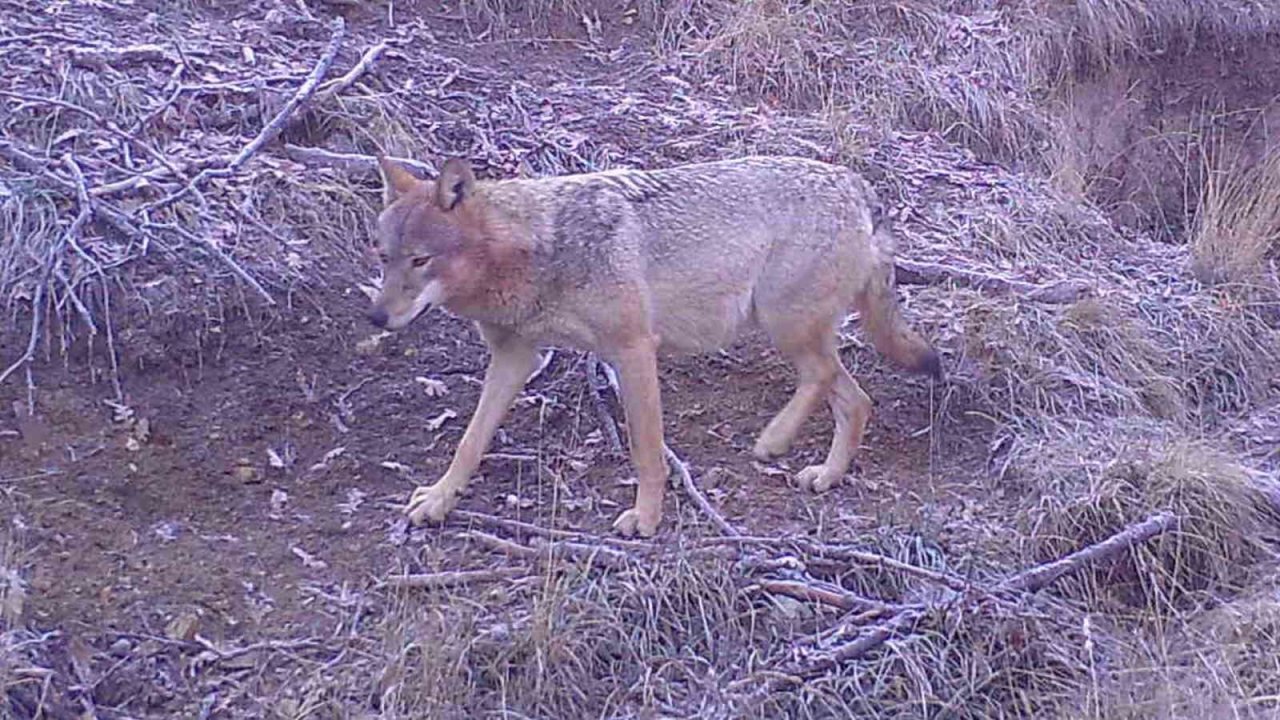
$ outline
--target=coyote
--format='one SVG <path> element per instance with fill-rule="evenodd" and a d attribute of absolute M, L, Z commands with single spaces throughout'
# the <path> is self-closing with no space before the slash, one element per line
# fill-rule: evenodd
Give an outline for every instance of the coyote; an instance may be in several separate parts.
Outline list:
<path fill-rule="evenodd" d="M 433 485 L 417 487 L 405 509 L 413 523 L 443 520 L 456 504 L 492 438 L 535 366 L 540 345 L 558 345 L 595 352 L 615 369 L 619 379 L 631 459 L 639 476 L 634 505 L 617 517 L 613 527 L 624 536 L 653 536 L 660 523 L 667 475 L 657 365 L 658 353 L 712 351 L 726 346 L 746 327 L 760 328 L 798 371 L 798 389 L 759 435 L 752 453 L 762 460 L 786 453 L 806 418 L 825 400 L 834 416 L 834 436 L 824 463 L 802 469 L 794 478 L 799 485 L 821 493 L 837 483 L 848 470 L 872 412 L 872 402 L 842 364 L 837 352 L 837 327 L 851 305 L 860 310 L 861 324 L 878 350 L 904 368 L 940 379 L 944 376 L 936 350 L 903 321 L 896 298 L 892 235 L 875 223 L 878 207 L 869 183 L 849 169 L 803 158 L 754 156 L 647 171 L 617 170 L 545 178 L 478 181 L 466 161 L 448 158 L 435 181 L 421 180 L 393 160 L 378 156 L 385 204 L 377 219 L 376 244 L 384 279 L 367 317 L 375 326 L 397 331 L 434 305 L 475 322 L 491 353 L 480 398 L 447 472 Z"/>

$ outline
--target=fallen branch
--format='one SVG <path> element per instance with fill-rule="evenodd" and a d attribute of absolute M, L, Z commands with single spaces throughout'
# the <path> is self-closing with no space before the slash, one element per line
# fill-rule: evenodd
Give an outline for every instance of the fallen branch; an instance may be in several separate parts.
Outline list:
<path fill-rule="evenodd" d="M 146 213 L 163 208 L 197 190 L 202 183 L 211 178 L 230 176 L 239 170 L 261 147 L 277 137 L 295 112 L 310 98 L 334 61 L 345 33 L 345 23 L 340 16 L 334 18 L 332 35 L 326 50 L 302 84 L 275 116 L 225 167 L 216 169 L 208 168 L 202 170 L 178 191 L 138 209 L 135 214 L 145 217 Z"/>
<path fill-rule="evenodd" d="M 115 344 L 113 324 L 111 317 L 109 283 L 101 263 L 94 257 L 88 254 L 72 236 L 69 243 L 78 256 L 92 267 L 99 279 L 102 295 L 105 334 L 112 375 L 112 384 L 116 401 L 123 404 L 124 398 L 120 378 L 117 350 Z M 82 209 L 92 209 L 89 186 L 82 170 L 71 155 L 67 154 L 63 158 L 63 163 L 71 173 L 76 183 L 79 204 Z M 67 292 L 75 299 L 74 289 L 69 286 Z M 91 327 L 96 331 L 96 326 L 91 323 Z"/>
<path fill-rule="evenodd" d="M 734 536 L 742 535 L 739 531 L 720 514 L 696 485 L 685 462 L 681 459 L 664 443 L 663 449 L 668 461 L 675 469 L 687 494 L 691 497 L 695 504 L 725 535 Z"/>
<path fill-rule="evenodd" d="M 725 534 L 731 536 L 741 536 L 740 532 L 719 513 L 697 486 L 693 479 L 686 463 L 663 442 L 663 451 L 666 458 L 675 470 L 681 481 L 682 486 L 700 510 Z M 608 364 L 598 362 L 592 371 L 587 383 L 594 382 L 594 369 L 601 369 L 616 397 L 620 397 L 620 390 L 616 376 Z M 611 423 L 613 418 L 606 413 Z"/>
<path fill-rule="evenodd" d="M 357 79 L 371 68 L 388 48 L 387 40 L 383 40 L 366 50 L 358 62 L 344 75 L 326 83 L 315 93 L 314 103 L 319 104 L 325 102 L 334 96 L 350 87 Z"/>
<path fill-rule="evenodd" d="M 393 588 L 435 589 L 480 582 L 488 582 L 513 579 L 527 575 L 528 571 L 524 568 L 504 567 L 483 570 L 463 571 L 451 571 L 432 573 L 393 575 L 385 579 L 385 584 Z"/>
<path fill-rule="evenodd" d="M 15 166 L 44 177 L 65 191 L 75 195 L 78 189 L 74 183 L 68 181 L 49 170 L 47 166 L 48 159 L 42 159 L 25 151 L 12 142 L 0 140 L 0 154 L 8 158 Z M 138 227 L 134 221 L 121 211 L 99 199 L 93 198 L 91 204 L 94 214 L 100 220 L 105 221 L 127 238 L 140 241 L 146 246 L 153 238 L 149 233 Z"/>
<path fill-rule="evenodd" d="M 1035 301 L 1056 304 L 1066 304 L 1075 302 L 1091 293 L 1092 288 L 1087 282 L 1076 280 L 1065 280 L 1045 285 L 1038 285 L 939 264 L 913 261 L 899 258 L 895 262 L 896 279 L 899 284 L 932 285 L 949 281 L 981 291 L 1016 294 Z"/>
<path fill-rule="evenodd" d="M 601 373 L 601 362 L 595 353 L 589 353 L 587 361 L 587 385 L 599 423 L 612 451 L 616 454 L 623 454 L 623 447 L 619 431 L 610 411 L 601 394 L 600 390 L 608 385 L 608 375 L 605 376 L 605 386 L 597 385 L 597 379 Z"/>
<path fill-rule="evenodd" d="M 341 153 L 320 148 L 295 145 L 286 143 L 284 149 L 287 157 L 302 164 L 321 165 L 337 168 L 351 175 L 361 175 L 377 171 L 378 164 L 375 156 L 350 153 Z M 434 165 L 410 158 L 392 157 L 395 162 L 418 171 L 428 178 L 434 177 L 439 173 Z"/>
<path fill-rule="evenodd" d="M 824 587 L 810 583 L 788 580 L 761 580 L 756 582 L 755 586 L 767 592 L 786 596 L 805 601 L 816 602 L 847 611 L 853 610 L 883 612 L 889 607 L 883 603 L 858 596 L 838 588 Z"/>
<path fill-rule="evenodd" d="M 173 167 L 159 166 L 148 169 L 130 177 L 114 182 L 95 186 L 91 191 L 92 197 L 107 197 L 147 187 L 152 182 L 163 180 L 175 176 Z M 201 170 L 228 162 L 228 158 L 224 157 L 204 158 L 176 167 L 180 173 Z"/>
<path fill-rule="evenodd" d="M 891 638 L 911 628 L 923 614 L 925 610 L 913 608 L 901 611 L 884 623 L 876 626 L 850 643 L 839 645 L 813 660 L 798 674 L 806 678 L 816 677 L 844 663 L 859 659 L 886 642 Z"/>
<path fill-rule="evenodd" d="M 516 557 L 520 557 L 536 561 L 544 561 L 548 559 L 560 559 L 566 556 L 592 561 L 600 561 L 609 567 L 618 567 L 631 561 L 630 557 L 623 551 L 601 545 L 595 545 L 569 541 L 541 541 L 532 546 L 527 545 L 479 531 L 462 532 L 462 537 L 472 539 L 493 549 Z"/>
<path fill-rule="evenodd" d="M 1161 513 L 1129 527 L 1104 540 L 1072 553 L 1058 560 L 1023 571 L 995 587 L 992 593 L 1024 593 L 1037 591 L 1056 581 L 1067 574 L 1081 570 L 1089 563 L 1109 559 L 1145 541 L 1178 527 L 1180 519 L 1168 512 Z M 804 677 L 813 677 L 834 668 L 840 664 L 861 658 L 894 636 L 908 630 L 930 607 L 904 609 L 887 621 L 849 643 L 838 646 L 811 663 L 798 673 Z"/>
<path fill-rule="evenodd" d="M 41 277 L 37 284 L 32 302 L 32 318 L 29 339 L 23 354 L 0 374 L 0 384 L 34 358 L 38 344 L 42 321 L 46 313 L 44 306 L 49 282 L 61 263 L 61 254 L 66 244 L 74 242 L 74 238 L 93 214 L 92 205 L 86 201 L 81 203 L 77 215 L 67 228 L 51 246 L 41 261 Z M 68 154 L 63 161 L 73 166 L 75 165 Z"/>
<path fill-rule="evenodd" d="M 1181 519 L 1172 513 L 1164 512 L 1128 527 L 1109 538 L 1081 549 L 1055 561 L 1026 570 L 998 585 L 996 590 L 1006 592 L 1035 592 L 1056 581 L 1067 574 L 1079 571 L 1087 564 L 1112 558 L 1140 543 L 1177 528 Z"/>
<path fill-rule="evenodd" d="M 973 585 L 961 577 L 948 573 L 932 570 L 907 563 L 873 552 L 837 545 L 831 545 L 804 538 L 789 538 L 739 535 L 735 537 L 707 538 L 699 540 L 701 545 L 754 544 L 774 548 L 784 546 L 811 558 L 861 563 L 900 572 L 933 582 L 958 592 L 967 592 L 975 589 Z"/>

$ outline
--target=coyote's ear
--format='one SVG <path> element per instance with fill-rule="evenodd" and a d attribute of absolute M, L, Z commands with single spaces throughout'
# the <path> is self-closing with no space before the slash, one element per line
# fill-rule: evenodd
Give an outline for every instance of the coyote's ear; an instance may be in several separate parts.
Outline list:
<path fill-rule="evenodd" d="M 436 183 L 436 203 L 442 209 L 448 211 L 453 209 L 468 199 L 473 192 L 476 180 L 470 166 L 463 160 L 459 158 L 450 158 L 443 165 Z"/>
<path fill-rule="evenodd" d="M 383 189 L 384 205 L 389 206 L 399 197 L 410 192 L 424 182 L 422 181 L 399 164 L 382 154 L 378 154 L 377 158 L 380 172 L 383 182 Z"/>

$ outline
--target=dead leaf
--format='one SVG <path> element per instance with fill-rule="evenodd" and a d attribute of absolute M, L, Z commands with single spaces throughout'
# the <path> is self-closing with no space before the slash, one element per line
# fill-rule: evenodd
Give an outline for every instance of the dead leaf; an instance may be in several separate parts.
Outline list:
<path fill-rule="evenodd" d="M 451 409 L 446 409 L 435 417 L 427 421 L 427 426 L 428 430 L 433 432 L 439 429 L 443 424 L 449 420 L 457 417 L 457 413 Z"/>
<path fill-rule="evenodd" d="M 410 467 L 402 463 L 394 461 L 383 461 L 378 464 L 384 468 L 403 475 L 408 475 L 412 472 Z"/>
<path fill-rule="evenodd" d="M 527 509 L 534 507 L 535 503 L 532 499 L 522 498 L 514 494 L 506 494 L 505 501 L 508 507 L 512 508 Z"/>
<path fill-rule="evenodd" d="M 309 472 L 320 472 L 329 468 L 332 461 L 344 454 L 346 450 L 345 446 L 338 446 L 325 453 L 321 460 L 314 464 L 309 468 Z"/>
<path fill-rule="evenodd" d="M 443 381 L 436 379 L 419 376 L 414 378 L 415 382 L 421 384 L 425 393 L 431 397 L 437 397 L 445 395 L 449 392 L 448 386 Z"/>
<path fill-rule="evenodd" d="M 347 515 L 351 515 L 355 513 L 366 497 L 367 494 L 357 488 L 352 488 L 347 491 L 346 497 L 346 501 L 338 504 L 338 508 L 341 513 Z"/>
<path fill-rule="evenodd" d="M 786 476 L 790 473 L 782 469 L 772 466 L 768 466 L 752 460 L 752 466 L 759 472 L 768 476 Z"/>
<path fill-rule="evenodd" d="M 303 563 L 307 568 L 319 570 L 327 568 L 327 563 L 319 559 L 297 546 L 293 546 L 291 550 Z"/>
<path fill-rule="evenodd" d="M 254 484 L 262 481 L 262 473 L 248 458 L 240 458 L 232 471 L 237 480 L 245 484 Z"/>
<path fill-rule="evenodd" d="M 383 340 L 392 334 L 388 331 L 383 331 L 374 334 L 364 340 L 357 342 L 355 348 L 358 353 L 366 355 L 373 354 L 379 350 Z"/>
<path fill-rule="evenodd" d="M 199 618 L 195 613 L 187 612 L 179 615 L 172 619 L 165 627 L 165 635 L 171 639 L 189 642 L 194 640 L 199 628 Z"/>
<path fill-rule="evenodd" d="M 288 493 L 278 488 L 272 491 L 270 502 L 271 510 L 273 514 L 280 515 L 283 511 L 289 499 Z"/>

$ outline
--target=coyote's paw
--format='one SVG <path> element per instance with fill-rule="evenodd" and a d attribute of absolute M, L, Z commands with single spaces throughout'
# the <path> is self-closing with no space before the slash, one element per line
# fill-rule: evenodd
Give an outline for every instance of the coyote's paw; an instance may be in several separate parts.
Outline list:
<path fill-rule="evenodd" d="M 644 537 L 653 537 L 656 533 L 661 517 L 661 512 L 642 512 L 639 508 L 633 507 L 620 514 L 613 524 L 614 529 L 625 537 L 631 537 L 637 534 Z"/>
<path fill-rule="evenodd" d="M 804 468 L 795 477 L 797 484 L 803 489 L 809 489 L 816 493 L 821 493 L 827 491 L 841 480 L 842 475 L 831 470 L 825 465 L 817 465 Z"/>
<path fill-rule="evenodd" d="M 767 461 L 779 456 L 784 455 L 790 450 L 790 442 L 783 438 L 773 437 L 766 433 L 762 433 L 757 440 L 753 448 L 753 454 L 758 460 Z"/>
<path fill-rule="evenodd" d="M 419 486 L 413 493 L 405 510 L 412 524 L 418 525 L 428 518 L 432 521 L 438 523 L 443 522 L 447 515 L 456 505 L 458 501 L 458 493 L 440 483 L 429 486 Z"/>

